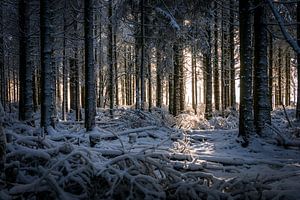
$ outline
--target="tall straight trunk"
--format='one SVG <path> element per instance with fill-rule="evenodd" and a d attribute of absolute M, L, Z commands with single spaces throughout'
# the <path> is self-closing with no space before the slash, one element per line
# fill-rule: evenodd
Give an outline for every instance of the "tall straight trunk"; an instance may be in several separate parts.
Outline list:
<path fill-rule="evenodd" d="M 149 112 L 151 112 L 152 104 L 152 78 L 151 59 L 150 55 L 148 55 L 148 108 Z"/>
<path fill-rule="evenodd" d="M 272 111 L 273 104 L 272 100 L 273 94 L 273 37 L 271 32 L 269 35 L 269 63 L 268 61 L 269 65 L 269 90 L 270 106 L 270 107 Z"/>
<path fill-rule="evenodd" d="M 286 75 L 285 80 L 286 80 L 285 83 L 285 105 L 288 106 L 290 105 L 290 95 L 291 91 L 290 93 L 291 78 L 290 57 L 290 52 L 288 48 L 286 51 L 286 66 L 285 70 L 286 68 L 285 75 Z"/>
<path fill-rule="evenodd" d="M 99 66 L 99 76 L 98 74 L 99 79 L 99 83 L 98 98 L 98 104 L 100 108 L 104 107 L 104 77 L 103 62 L 103 54 L 102 37 L 102 28 L 101 19 L 101 15 L 99 15 L 99 42 L 98 40 L 99 48 L 99 56 L 98 60 Z"/>
<path fill-rule="evenodd" d="M 161 50 L 158 46 L 157 48 L 156 53 L 156 106 L 160 108 L 161 108 L 162 104 L 162 69 L 161 54 Z"/>
<path fill-rule="evenodd" d="M 180 66 L 180 55 L 181 49 L 180 44 L 175 43 L 173 46 L 174 60 L 173 59 L 174 64 L 174 68 L 173 83 L 173 102 L 172 104 L 173 110 L 172 114 L 175 116 L 179 114 L 180 106 L 180 71 L 181 73 Z"/>
<path fill-rule="evenodd" d="M 85 50 L 85 107 L 84 105 L 85 111 L 85 127 L 87 131 L 90 131 L 94 128 L 95 124 L 96 107 L 95 80 L 95 68 L 94 64 L 93 45 L 94 41 L 93 32 L 93 24 L 94 20 L 93 15 L 93 0 L 85 0 L 84 13 L 84 28 Z"/>
<path fill-rule="evenodd" d="M 300 120 L 300 55 L 298 52 L 297 57 L 297 98 L 296 115 L 296 119 L 299 120 Z M 297 41 L 299 47 L 300 45 L 300 1 L 298 1 L 297 4 Z"/>
<path fill-rule="evenodd" d="M 209 26 L 207 27 L 208 43 L 209 45 L 207 51 L 204 55 L 205 63 L 205 72 L 206 82 L 205 86 L 206 90 L 205 97 L 205 105 L 206 103 L 205 110 L 205 117 L 206 119 L 210 119 L 212 116 L 212 74 L 211 55 L 211 46 L 210 48 L 211 40 L 211 31 Z"/>
<path fill-rule="evenodd" d="M 222 113 L 227 108 L 226 101 L 227 103 L 226 94 L 226 89 L 227 85 L 226 74 L 227 67 L 225 66 L 227 65 L 226 58 L 226 43 L 227 37 L 224 29 L 226 28 L 225 19 L 224 19 L 225 17 L 224 8 L 222 7 L 222 15 L 221 28 L 222 32 L 221 39 L 221 95 Z M 222 3 L 222 6 L 223 6 L 224 3 Z"/>
<path fill-rule="evenodd" d="M 185 93 L 184 76 L 184 65 L 183 52 L 183 48 L 181 45 L 179 55 L 179 66 L 180 64 L 179 69 L 180 70 L 179 73 L 180 89 L 179 91 L 180 93 L 179 103 L 180 107 L 180 112 L 183 112 L 185 108 Z"/>
<path fill-rule="evenodd" d="M 240 29 L 239 33 L 240 43 L 240 92 L 239 125 L 239 136 L 242 136 L 244 140 L 244 144 L 248 146 L 248 139 L 249 135 L 253 132 L 253 113 L 252 90 L 252 59 L 251 28 L 251 12 L 250 10 L 251 0 L 239 0 L 239 19 L 240 23 L 239 27 Z"/>
<path fill-rule="evenodd" d="M 32 63 L 30 63 L 28 54 L 30 49 L 28 41 L 28 35 L 29 21 L 28 12 L 29 6 L 27 0 L 19 0 L 19 24 L 20 28 L 19 49 L 19 59 L 20 57 L 19 66 L 19 78 L 20 82 L 19 87 L 20 94 L 19 103 L 19 119 L 26 121 L 32 119 L 33 111 L 33 102 L 32 79 Z"/>
<path fill-rule="evenodd" d="M 125 95 L 126 103 L 124 104 L 129 105 L 129 95 L 130 87 L 129 89 L 130 73 L 130 69 L 128 63 L 128 50 L 126 44 L 124 47 L 124 62 L 125 78 Z"/>
<path fill-rule="evenodd" d="M 255 40 L 254 47 L 254 90 L 253 94 L 254 98 L 254 126 L 255 124 L 257 134 L 262 135 L 265 123 L 271 124 L 270 105 L 269 97 L 268 78 L 267 51 L 267 35 L 266 18 L 266 14 L 265 5 L 263 0 L 255 0 L 255 5 L 256 7 L 254 17 L 254 42 Z"/>
<path fill-rule="evenodd" d="M 114 57 L 113 55 L 114 59 L 113 58 L 114 66 L 114 74 L 115 84 L 114 82 L 115 86 L 115 93 L 116 105 L 119 106 L 119 91 L 118 74 L 118 70 L 117 53 L 117 37 L 116 28 L 114 28 L 113 31 L 113 51 Z"/>
<path fill-rule="evenodd" d="M 109 72 L 109 85 L 108 89 L 109 93 L 110 111 L 110 115 L 113 116 L 114 98 L 114 68 L 113 49 L 113 31 L 112 7 L 112 1 L 109 1 L 108 15 L 110 22 L 109 20 L 108 29 L 108 54 Z"/>
<path fill-rule="evenodd" d="M 169 113 L 174 115 L 173 110 L 174 112 L 174 99 L 173 101 L 174 95 L 174 74 L 172 71 L 169 75 L 168 86 L 168 93 L 169 91 L 168 98 L 169 96 L 168 103 L 169 101 L 168 105 Z"/>
<path fill-rule="evenodd" d="M 1 95 L 0 102 L 1 102 L 4 109 L 5 111 L 6 103 L 5 99 L 6 93 L 5 95 L 6 91 L 5 76 L 4 59 L 4 53 L 3 36 L 4 32 L 3 23 L 3 1 L 0 1 L 0 76 L 1 80 L 0 84 L 0 97 Z"/>
<path fill-rule="evenodd" d="M 214 19 L 214 66 L 213 70 L 214 88 L 214 96 L 215 110 L 219 111 L 220 109 L 220 97 L 219 78 L 219 72 L 218 47 L 218 10 L 218 6 L 217 2 L 215 2 Z"/>
<path fill-rule="evenodd" d="M 54 104 L 53 106 L 54 98 L 54 86 L 53 88 L 54 81 L 53 72 L 54 68 L 53 68 L 51 56 L 52 52 L 52 39 L 51 34 L 52 30 L 51 21 L 51 6 L 53 2 L 50 0 L 44 0 L 40 2 L 40 21 L 41 31 L 40 29 L 41 39 L 41 121 L 40 125 L 44 130 L 47 134 L 49 126 L 54 126 Z"/>
<path fill-rule="evenodd" d="M 36 69 L 37 67 L 35 63 L 34 66 L 32 76 L 32 85 L 33 101 L 33 108 L 35 113 L 38 109 L 38 95 L 39 97 L 37 86 L 38 85 L 37 81 L 37 77 L 36 73 L 37 69 Z"/>
<path fill-rule="evenodd" d="M 66 48 L 66 32 L 67 28 L 66 19 L 66 15 L 65 13 L 67 8 L 66 4 L 66 0 L 64 0 L 64 5 L 63 22 L 63 92 L 62 109 L 62 119 L 65 120 L 67 119 L 68 105 L 68 74 L 67 65 Z"/>
<path fill-rule="evenodd" d="M 144 105 L 146 100 L 145 91 L 145 15 L 144 4 L 144 0 L 141 0 L 140 2 L 141 22 L 141 40 L 140 38 L 141 44 L 140 43 L 141 49 L 141 55 L 140 72 L 140 81 L 141 85 L 140 89 L 141 95 L 140 93 L 141 101 L 141 109 L 144 110 Z"/>
<path fill-rule="evenodd" d="M 230 54 L 230 106 L 235 109 L 236 103 L 235 84 L 235 63 L 234 52 L 235 48 L 234 37 L 235 32 L 234 31 L 234 0 L 230 0 L 230 13 L 229 26 L 230 38 L 229 36 Z"/>
<path fill-rule="evenodd" d="M 195 49 L 195 45 L 192 45 L 192 50 L 191 54 L 192 58 L 191 60 L 192 64 L 191 62 L 192 72 L 192 107 L 194 111 L 195 114 L 197 114 L 197 110 L 196 99 L 197 97 L 196 92 L 197 88 L 196 81 L 196 60 Z"/>
<path fill-rule="evenodd" d="M 279 46 L 278 53 L 278 66 L 277 70 L 278 68 L 277 74 L 278 72 L 278 81 L 277 85 L 278 91 L 278 95 L 277 106 L 280 106 L 282 102 L 282 75 L 283 59 L 282 50 Z"/>

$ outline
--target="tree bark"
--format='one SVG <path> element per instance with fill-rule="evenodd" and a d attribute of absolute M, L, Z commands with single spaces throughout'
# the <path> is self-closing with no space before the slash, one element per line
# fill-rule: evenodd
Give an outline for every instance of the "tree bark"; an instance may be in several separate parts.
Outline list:
<path fill-rule="evenodd" d="M 298 53 L 297 56 L 297 88 L 297 101 L 296 114 L 296 118 L 299 122 L 300 118 L 300 53 Z M 297 4 L 297 41 L 299 47 L 300 45 L 300 1 L 298 1 Z"/>
<path fill-rule="evenodd" d="M 20 82 L 19 87 L 19 95 L 20 93 L 19 102 L 19 119 L 24 121 L 28 121 L 30 123 L 28 120 L 32 119 L 33 111 L 33 102 L 32 79 L 32 63 L 30 63 L 29 58 L 30 47 L 28 41 L 28 35 L 29 21 L 28 12 L 29 6 L 27 0 L 19 0 L 19 24 L 20 28 L 19 49 L 19 59 L 20 57 L 19 66 L 19 78 Z"/>
<path fill-rule="evenodd" d="M 218 9 L 217 2 L 215 2 L 214 19 L 214 66 L 213 70 L 214 80 L 214 96 L 215 110 L 219 111 L 220 109 L 220 97 L 219 78 L 219 72 L 218 47 Z"/>
<path fill-rule="evenodd" d="M 255 6 L 256 8 L 254 16 L 254 60 L 254 122 L 256 129 L 257 134 L 262 135 L 265 123 L 271 124 L 270 105 L 269 97 L 268 78 L 268 73 L 267 68 L 268 70 L 267 59 L 267 37 L 266 12 L 265 5 L 263 0 L 255 0 Z"/>
<path fill-rule="evenodd" d="M 239 24 L 240 29 L 239 33 L 240 43 L 240 91 L 239 126 L 239 136 L 242 136 L 244 140 L 244 144 L 248 146 L 248 139 L 249 135 L 253 132 L 253 109 L 252 104 L 253 106 L 252 97 L 252 59 L 251 30 L 251 25 L 250 0 L 239 0 L 239 16 L 240 26 Z"/>
<path fill-rule="evenodd" d="M 151 59 L 150 55 L 148 55 L 148 111 L 151 112 L 152 104 L 152 78 Z"/>
<path fill-rule="evenodd" d="M 273 97 L 273 37 L 271 32 L 269 35 L 269 90 L 270 106 L 270 107 L 272 111 L 273 103 L 272 99 Z"/>
<path fill-rule="evenodd" d="M 235 48 L 234 37 L 234 15 L 234 0 L 230 0 L 230 11 L 229 28 L 230 36 L 229 40 L 230 50 L 230 106 L 234 109 L 235 109 L 236 103 L 235 84 L 235 63 L 234 52 Z"/>
<path fill-rule="evenodd" d="M 63 92 L 62 109 L 62 119 L 65 120 L 67 119 L 68 105 L 68 74 L 67 63 L 66 46 L 66 40 L 67 20 L 66 15 L 65 13 L 67 8 L 66 1 L 67 0 L 64 0 L 64 4 L 63 21 Z"/>
<path fill-rule="evenodd" d="M 108 89 L 109 93 L 110 111 L 110 115 L 113 116 L 114 100 L 114 68 L 113 49 L 113 31 L 112 7 L 112 1 L 109 1 L 108 16 L 109 20 L 108 29 L 108 55 L 109 73 L 109 85 Z"/>
<path fill-rule="evenodd" d="M 40 29 L 41 39 L 41 121 L 40 125 L 44 130 L 47 134 L 50 126 L 54 126 L 54 104 L 53 106 L 54 98 L 54 80 L 53 73 L 54 69 L 51 57 L 53 48 L 52 49 L 52 44 L 53 44 L 51 35 L 52 31 L 51 20 L 51 10 L 52 0 L 40 0 L 40 21 L 41 31 Z"/>
<path fill-rule="evenodd" d="M 172 106 L 173 110 L 172 113 L 175 117 L 176 116 L 179 114 L 180 106 L 180 52 L 181 50 L 179 46 L 181 45 L 175 42 L 173 45 L 174 61 L 173 59 L 174 65 L 173 82 L 172 87 L 173 85 L 173 96 L 172 100 L 173 100 Z"/>
<path fill-rule="evenodd" d="M 210 119 L 212 116 L 212 74 L 211 55 L 211 32 L 209 24 L 207 28 L 208 41 L 208 45 L 207 52 L 206 51 L 204 55 L 205 63 L 205 72 L 206 82 L 205 86 L 206 90 L 205 97 L 205 105 L 206 103 L 205 110 L 205 117 L 206 119 Z"/>
<path fill-rule="evenodd" d="M 162 104 L 162 72 L 161 51 L 159 47 L 157 47 L 156 54 L 156 107 L 157 107 L 161 108 Z"/>
<path fill-rule="evenodd" d="M 141 85 L 140 89 L 141 95 L 140 93 L 141 101 L 141 109 L 144 110 L 146 98 L 145 93 L 145 17 L 144 4 L 144 0 L 141 0 L 140 2 L 141 22 L 141 45 L 140 43 L 141 49 L 141 55 L 140 72 L 140 81 Z"/>
<path fill-rule="evenodd" d="M 4 53 L 3 36 L 4 32 L 3 19 L 3 1 L 0 1 L 0 32 L 1 30 L 0 39 L 0 76 L 1 80 L 0 85 L 1 83 L 0 90 L 1 90 L 0 93 L 1 96 L 0 101 L 1 102 L 4 109 L 5 111 L 6 103 L 5 99 L 6 95 L 6 89 L 5 76 L 4 59 Z"/>
<path fill-rule="evenodd" d="M 93 24 L 94 20 L 93 13 L 93 0 L 85 0 L 84 13 L 84 28 L 85 50 L 85 107 L 84 105 L 85 111 L 85 127 L 87 131 L 91 131 L 94 128 L 95 124 L 96 107 L 96 103 L 95 96 L 96 98 L 95 89 L 95 69 L 94 62 L 93 45 L 94 41 L 93 36 Z"/>
<path fill-rule="evenodd" d="M 286 68 L 285 74 L 286 76 L 285 80 L 286 78 L 285 85 L 285 105 L 288 106 L 290 105 L 290 91 L 291 81 L 291 77 L 290 60 L 290 52 L 288 48 L 286 51 L 286 66 L 285 70 Z"/>

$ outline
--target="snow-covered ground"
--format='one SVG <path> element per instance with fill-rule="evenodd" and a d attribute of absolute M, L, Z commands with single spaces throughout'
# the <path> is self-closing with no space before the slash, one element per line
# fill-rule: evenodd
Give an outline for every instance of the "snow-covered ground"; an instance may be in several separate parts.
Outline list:
<path fill-rule="evenodd" d="M 83 122 L 74 122 L 71 115 L 69 121 L 59 121 L 55 129 L 48 135 L 42 135 L 40 128 L 33 128 L 14 119 L 13 115 L 5 114 L 4 120 L 5 132 L 8 138 L 7 150 L 6 179 L 2 176 L 0 183 L 0 199 L 148 199 L 300 199 L 300 151 L 298 146 L 278 146 L 278 135 L 277 130 L 296 145 L 299 140 L 297 125 L 292 119 L 293 109 L 288 109 L 288 114 L 292 122 L 292 128 L 288 128 L 288 123 L 282 110 L 277 110 L 273 112 L 274 129 L 266 128 L 267 135 L 263 137 L 252 136 L 248 148 L 242 148 L 237 137 L 238 117 L 236 113 L 229 113 L 226 118 L 216 117 L 208 121 L 199 116 L 188 114 L 183 114 L 175 118 L 169 115 L 163 110 L 156 110 L 151 113 L 127 109 L 117 109 L 114 118 L 110 118 L 107 110 L 98 110 L 97 117 L 97 126 L 92 132 L 86 133 L 83 128 Z"/>

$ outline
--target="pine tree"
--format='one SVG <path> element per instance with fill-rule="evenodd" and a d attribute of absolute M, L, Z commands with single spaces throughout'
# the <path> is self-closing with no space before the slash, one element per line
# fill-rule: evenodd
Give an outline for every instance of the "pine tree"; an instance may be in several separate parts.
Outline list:
<path fill-rule="evenodd" d="M 248 139 L 249 135 L 253 132 L 253 117 L 252 86 L 252 62 L 251 58 L 252 53 L 251 46 L 251 25 L 250 0 L 239 0 L 239 19 L 240 23 L 239 28 L 240 28 L 239 32 L 240 42 L 240 106 L 239 110 L 240 114 L 239 121 L 239 136 L 242 136 L 244 140 L 244 145 L 248 145 Z"/>
<path fill-rule="evenodd" d="M 52 0 L 40 0 L 40 24 L 41 28 L 40 32 L 41 42 L 41 121 L 40 126 L 43 127 L 46 133 L 48 132 L 48 127 L 53 126 L 54 128 L 54 80 L 53 73 L 54 69 L 52 59 L 51 57 L 53 48 L 52 47 L 53 43 L 51 34 L 52 32 L 51 19 L 51 15 L 52 11 L 51 10 Z"/>
<path fill-rule="evenodd" d="M 94 41 L 93 32 L 93 25 L 94 20 L 93 11 L 93 0 L 85 0 L 84 13 L 84 27 L 85 49 L 85 107 L 84 105 L 85 111 L 85 127 L 87 131 L 91 131 L 94 128 L 95 124 L 96 106 L 96 102 L 95 97 L 96 99 L 95 88 L 95 71 L 94 60 L 93 45 Z"/>
<path fill-rule="evenodd" d="M 267 47 L 267 36 L 266 17 L 266 13 L 265 4 L 263 0 L 255 0 L 254 28 L 254 86 L 254 90 L 253 94 L 254 98 L 254 122 L 256 129 L 257 134 L 261 135 L 262 134 L 265 123 L 271 123 L 270 107 L 268 82 L 268 78 Z"/>

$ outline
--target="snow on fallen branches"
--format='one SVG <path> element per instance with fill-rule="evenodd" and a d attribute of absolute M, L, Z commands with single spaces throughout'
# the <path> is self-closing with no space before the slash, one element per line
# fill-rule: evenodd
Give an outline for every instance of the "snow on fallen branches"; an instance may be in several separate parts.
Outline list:
<path fill-rule="evenodd" d="M 208 131 L 199 130 L 191 131 L 183 131 L 172 127 L 175 120 L 161 111 L 155 111 L 151 113 L 129 110 L 117 110 L 115 119 L 109 119 L 104 113 L 102 119 L 98 119 L 98 127 L 90 133 L 86 133 L 83 128 L 72 123 L 64 123 L 58 124 L 55 135 L 40 136 L 38 128 L 23 125 L 17 126 L 22 122 L 16 121 L 9 126 L 5 127 L 5 133 L 10 139 L 7 146 L 7 152 L 5 168 L 6 179 L 0 177 L 0 199 L 153 199 L 266 199 L 295 197 L 291 192 L 296 191 L 298 185 L 291 187 L 280 185 L 282 181 L 299 178 L 299 169 L 275 176 L 241 174 L 247 168 L 257 165 L 263 165 L 281 169 L 287 166 L 279 161 L 268 161 L 261 158 L 254 159 L 250 158 L 236 158 L 222 155 L 209 155 L 196 149 L 203 144 L 207 151 L 210 142 L 225 142 L 232 134 L 236 134 L 236 130 Z M 90 137 L 101 138 L 90 148 Z M 131 133 L 136 133 L 136 139 L 130 142 Z M 220 135 L 225 137 L 224 141 L 217 141 Z M 120 124 L 117 126 L 107 126 L 110 124 Z"/>

